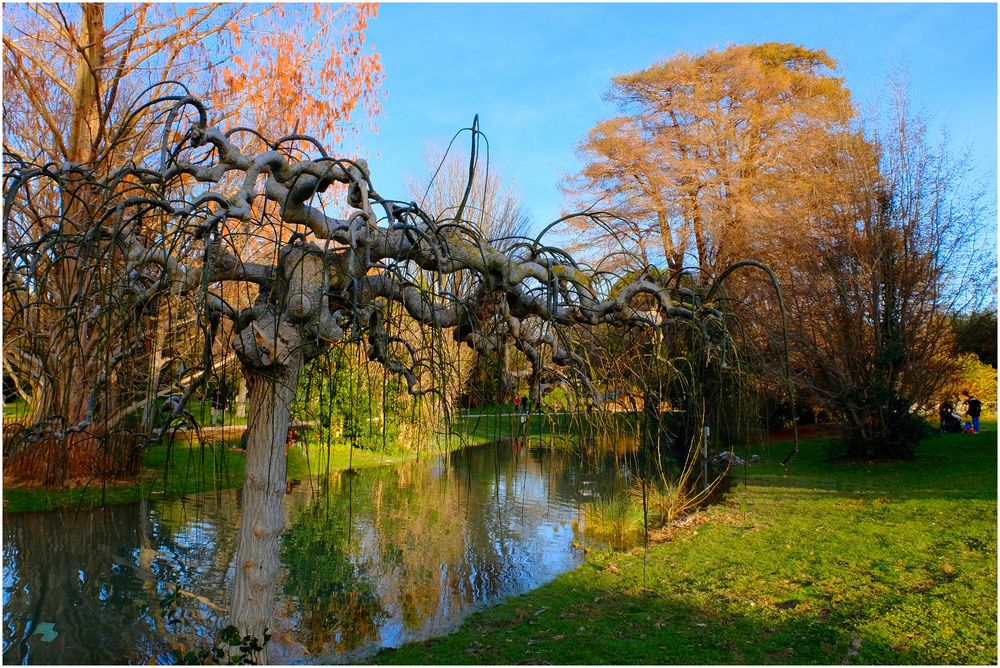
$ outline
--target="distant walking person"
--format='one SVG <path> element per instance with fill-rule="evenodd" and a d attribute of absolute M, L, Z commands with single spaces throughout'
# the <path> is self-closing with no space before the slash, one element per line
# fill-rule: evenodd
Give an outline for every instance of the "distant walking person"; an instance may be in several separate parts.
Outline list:
<path fill-rule="evenodd" d="M 218 382 L 215 386 L 210 396 L 211 409 L 211 425 L 215 426 L 218 420 L 223 417 L 226 400 L 226 391 L 222 384 Z"/>
<path fill-rule="evenodd" d="M 976 398 L 970 392 L 966 403 L 967 407 L 966 414 L 972 418 L 974 433 L 978 434 L 980 431 L 980 417 L 982 405 L 981 401 Z"/>

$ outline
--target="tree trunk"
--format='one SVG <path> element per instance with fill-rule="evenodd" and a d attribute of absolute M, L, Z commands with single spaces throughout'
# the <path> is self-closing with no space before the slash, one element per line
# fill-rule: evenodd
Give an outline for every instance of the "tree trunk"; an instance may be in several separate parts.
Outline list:
<path fill-rule="evenodd" d="M 163 358 L 163 350 L 169 334 L 170 318 L 158 312 L 155 317 L 154 334 L 150 342 L 151 348 L 151 362 L 147 379 L 146 390 L 147 401 L 142 410 L 141 425 L 140 430 L 143 435 L 152 435 L 156 425 L 156 421 L 159 415 L 159 407 L 156 400 L 162 372 Z"/>
<path fill-rule="evenodd" d="M 103 65 L 105 32 L 104 27 L 105 8 L 103 3 L 87 3 L 81 5 L 82 17 L 81 23 L 80 48 L 77 59 L 73 95 L 74 108 L 70 133 L 67 159 L 71 162 L 83 164 L 93 160 L 100 131 L 100 114 L 99 103 L 101 70 Z"/>
<path fill-rule="evenodd" d="M 87 417 L 89 396 L 108 343 L 99 332 L 101 321 L 88 314 L 93 304 L 85 304 L 94 276 L 81 263 L 80 256 L 54 251 L 59 261 L 55 263 L 44 288 L 51 297 L 40 302 L 36 317 L 42 331 L 37 333 L 46 341 L 41 369 L 33 384 L 29 421 L 44 424 L 52 430 L 39 442 L 10 464 L 10 470 L 16 476 L 62 486 L 69 478 L 83 477 L 105 472 L 108 465 L 106 454 L 101 452 L 101 437 L 107 432 L 103 425 L 92 424 L 88 433 L 66 433 L 67 429 L 78 425 Z M 99 138 L 101 77 L 104 53 L 104 4 L 95 3 L 81 5 L 77 56 L 74 64 L 75 80 L 71 100 L 70 131 L 66 159 L 72 163 L 88 164 L 94 161 Z M 80 175 L 73 173 L 66 177 L 74 196 L 63 196 L 59 231 L 67 237 L 86 232 L 93 224 L 92 215 L 97 208 L 92 200 L 95 196 L 91 190 L 81 186 Z"/>
<path fill-rule="evenodd" d="M 247 415 L 247 403 L 248 399 L 247 394 L 247 384 L 245 379 L 242 376 L 237 379 L 238 386 L 235 403 L 234 413 L 235 417 L 243 417 Z"/>
<path fill-rule="evenodd" d="M 263 642 L 265 632 L 274 632 L 273 611 L 279 564 L 279 540 L 285 524 L 283 502 L 286 480 L 285 446 L 290 419 L 290 410 L 303 365 L 301 353 L 291 353 L 283 362 L 277 375 L 270 375 L 248 370 L 249 408 L 242 509 L 236 555 L 236 572 L 230 622 L 244 635 L 251 635 Z M 267 646 L 262 655 L 256 658 L 262 663 L 267 663 Z"/>

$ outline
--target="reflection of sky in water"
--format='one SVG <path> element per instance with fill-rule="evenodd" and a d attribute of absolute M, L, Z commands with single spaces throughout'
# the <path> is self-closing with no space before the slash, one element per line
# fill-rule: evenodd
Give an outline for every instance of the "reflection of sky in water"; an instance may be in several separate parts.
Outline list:
<path fill-rule="evenodd" d="M 283 538 L 283 560 L 271 657 L 278 662 L 359 661 L 380 645 L 388 647 L 445 633 L 471 612 L 545 582 L 583 561 L 571 522 L 581 520 L 579 479 L 600 479 L 596 470 L 580 471 L 581 458 L 534 448 L 513 453 L 509 445 L 476 448 L 393 467 L 364 470 L 355 476 L 335 475 L 327 494 L 309 480 L 285 497 L 289 523 Z M 189 500 L 113 507 L 93 511 L 12 515 L 4 521 L 4 663 L 117 663 L 167 659 L 170 646 L 201 650 L 223 622 L 232 580 L 239 492 L 230 491 Z M 174 607 L 164 613 L 158 603 L 179 585 L 183 590 Z M 32 631 L 47 621 L 60 635 L 48 642 Z"/>

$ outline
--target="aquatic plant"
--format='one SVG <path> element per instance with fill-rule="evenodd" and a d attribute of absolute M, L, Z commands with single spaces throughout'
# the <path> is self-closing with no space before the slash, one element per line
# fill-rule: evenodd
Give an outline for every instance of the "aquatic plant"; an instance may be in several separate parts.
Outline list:
<path fill-rule="evenodd" d="M 628 549 L 641 543 L 643 535 L 643 516 L 641 507 L 637 507 L 627 493 L 622 492 L 600 497 L 585 507 L 585 532 L 588 537 L 617 550 Z"/>

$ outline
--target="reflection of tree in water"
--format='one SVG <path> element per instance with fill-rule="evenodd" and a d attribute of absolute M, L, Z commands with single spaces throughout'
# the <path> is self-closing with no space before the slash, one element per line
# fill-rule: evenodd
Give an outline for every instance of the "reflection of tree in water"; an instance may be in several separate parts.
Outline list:
<path fill-rule="evenodd" d="M 638 446 L 638 440 L 626 434 L 598 433 L 580 436 L 574 442 L 548 443 L 541 439 L 532 439 L 526 448 L 527 455 L 537 466 L 546 483 L 546 487 L 550 497 L 575 498 L 593 498 L 626 489 L 635 482 L 635 476 L 645 470 L 661 470 L 656 461 L 645 461 L 656 457 Z"/>
<path fill-rule="evenodd" d="M 299 616 L 298 639 L 311 653 L 334 649 L 339 652 L 355 649 L 377 638 L 379 626 L 386 616 L 379 597 L 369 581 L 362 576 L 352 557 L 352 544 L 350 540 L 350 514 L 351 496 L 349 491 L 339 494 L 321 494 L 294 519 L 282 538 L 281 557 L 287 568 L 283 591 L 296 600 Z"/>
<path fill-rule="evenodd" d="M 464 573 L 454 567 L 462 562 L 466 540 L 460 497 L 448 486 L 446 472 L 442 478 L 442 471 L 414 462 L 392 469 L 380 470 L 373 486 L 373 510 L 372 527 L 376 534 L 378 555 L 382 561 L 383 577 L 388 586 L 383 589 L 396 599 L 391 602 L 400 616 L 404 628 L 411 631 L 423 628 L 428 621 L 447 614 L 460 603 L 457 596 Z"/>
<path fill-rule="evenodd" d="M 134 599 L 134 591 L 142 586 L 126 568 L 113 563 L 108 551 L 122 531 L 129 534 L 122 542 L 136 545 L 139 522 L 134 508 L 117 508 L 98 513 L 59 512 L 61 522 L 54 522 L 41 513 L 26 513 L 4 518 L 4 663 L 38 662 L 43 663 L 58 661 L 61 655 L 86 663 L 122 661 L 131 656 L 132 647 L 91 628 L 94 617 L 108 614 L 126 624 L 142 618 L 142 607 L 150 602 Z M 54 631 L 59 635 L 45 643 L 41 634 L 34 631 L 44 622 L 55 622 Z M 123 579 L 132 580 L 131 586 L 113 586 Z"/>
<path fill-rule="evenodd" d="M 379 549 L 385 571 L 380 577 L 393 600 L 389 607 L 397 610 L 408 638 L 420 637 L 430 630 L 444 628 L 459 618 L 469 606 L 521 590 L 533 584 L 540 565 L 552 558 L 572 560 L 572 556 L 555 557 L 546 550 L 556 549 L 541 527 L 558 525 L 557 517 L 569 517 L 576 494 L 571 482 L 580 462 L 565 449 L 517 451 L 509 440 L 488 445 L 449 453 L 439 467 L 414 466 L 384 471 L 375 490 L 381 511 L 375 515 Z M 554 512 L 551 504 L 561 504 L 562 510 Z"/>
<path fill-rule="evenodd" d="M 183 630 L 171 627 L 168 634 L 160 606 L 161 599 L 178 584 L 187 592 L 177 603 L 192 624 L 203 627 L 214 619 L 217 609 L 202 602 L 217 597 L 217 591 L 205 591 L 206 582 L 216 578 L 221 589 L 225 568 L 212 568 L 219 547 L 204 535 L 214 536 L 214 518 L 180 522 L 172 529 L 151 522 L 148 503 L 104 507 L 91 511 L 56 511 L 45 513 L 20 513 L 4 517 L 4 663 L 77 663 L 84 664 L 142 662 L 163 657 L 170 646 L 184 647 L 189 639 L 177 634 Z M 187 549 L 203 557 L 188 568 Z M 52 624 L 53 635 L 46 634 L 46 623 Z M 188 510 L 186 517 L 199 515 Z"/>
<path fill-rule="evenodd" d="M 495 495 L 498 487 L 512 490 L 512 469 L 496 474 L 489 448 L 478 448 L 472 466 L 473 476 L 467 480 L 449 467 L 447 454 L 442 460 L 409 462 L 396 466 L 362 471 L 358 476 L 334 476 L 328 490 L 318 490 L 315 503 L 305 509 L 283 537 L 282 557 L 288 568 L 285 591 L 299 600 L 303 641 L 313 652 L 326 642 L 330 651 L 357 648 L 367 639 L 393 643 L 405 637 L 423 637 L 456 621 L 471 603 L 494 597 L 506 583 L 512 566 L 506 552 L 515 532 L 507 510 L 498 524 Z M 335 631 L 341 619 L 351 619 L 353 641 L 346 641 Z M 383 637 L 378 638 L 378 623 L 383 623 Z M 325 521 L 341 523 L 324 527 Z M 346 605 L 354 610 L 338 610 Z"/>
<path fill-rule="evenodd" d="M 311 654 L 365 652 L 370 644 L 394 645 L 445 631 L 479 603 L 524 590 L 578 562 L 579 555 L 569 547 L 573 536 L 562 532 L 576 516 L 583 480 L 591 489 L 608 484 L 621 459 L 604 452 L 599 442 L 593 452 L 525 444 L 517 450 L 509 441 L 403 464 L 308 481 L 286 498 L 291 523 L 282 540 L 285 622 L 274 633 L 280 647 L 285 629 Z M 106 508 L 90 512 L 10 516 L 4 524 L 5 606 L 4 661 L 114 663 L 167 659 L 166 648 L 199 649 L 223 617 L 235 550 L 235 533 L 225 530 L 238 520 L 238 491 L 211 497 Z M 169 624 L 158 603 L 179 584 L 184 591 L 170 611 L 181 614 L 180 624 Z M 30 624 L 55 621 L 58 638 L 44 643 Z"/>
<path fill-rule="evenodd" d="M 166 547 L 160 556 L 168 560 L 183 582 L 195 593 L 208 597 L 221 608 L 228 605 L 227 595 L 228 591 L 227 572 L 236 552 L 236 533 L 233 529 L 237 521 L 241 490 L 228 490 L 219 498 L 203 495 L 184 500 L 160 501 L 153 503 L 154 514 L 143 523 L 149 525 L 148 532 L 154 547 Z M 180 602 L 189 603 L 185 597 Z"/>

